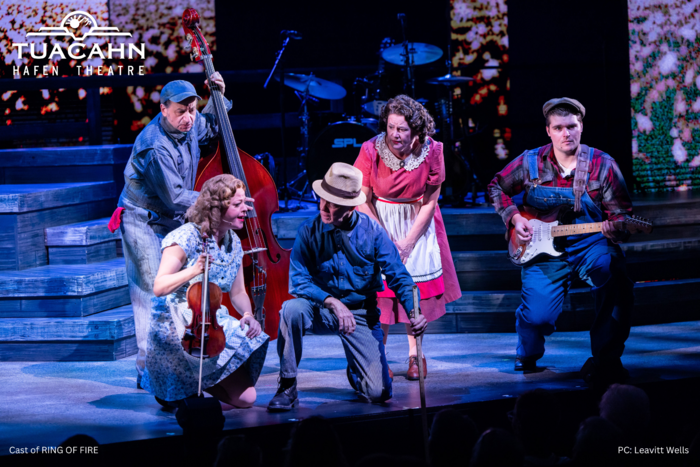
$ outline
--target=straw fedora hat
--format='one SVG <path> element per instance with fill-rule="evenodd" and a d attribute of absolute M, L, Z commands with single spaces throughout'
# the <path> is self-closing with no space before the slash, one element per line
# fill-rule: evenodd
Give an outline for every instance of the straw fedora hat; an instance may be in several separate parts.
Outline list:
<path fill-rule="evenodd" d="M 361 171 L 355 167 L 345 163 L 338 162 L 333 164 L 327 172 L 322 180 L 317 180 L 313 182 L 312 187 L 316 194 L 327 201 L 338 205 L 347 206 L 358 206 L 366 202 L 366 195 L 361 191 L 363 175 Z"/>

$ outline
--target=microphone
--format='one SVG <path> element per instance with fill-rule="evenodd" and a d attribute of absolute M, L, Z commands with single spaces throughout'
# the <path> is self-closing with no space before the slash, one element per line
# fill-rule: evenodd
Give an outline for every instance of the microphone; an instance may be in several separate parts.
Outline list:
<path fill-rule="evenodd" d="M 302 35 L 297 31 L 293 30 L 282 30 L 280 35 L 288 37 L 291 39 L 299 40 L 302 39 Z"/>
<path fill-rule="evenodd" d="M 405 20 L 406 15 L 404 13 L 401 13 L 397 14 L 397 18 L 402 24 Z"/>

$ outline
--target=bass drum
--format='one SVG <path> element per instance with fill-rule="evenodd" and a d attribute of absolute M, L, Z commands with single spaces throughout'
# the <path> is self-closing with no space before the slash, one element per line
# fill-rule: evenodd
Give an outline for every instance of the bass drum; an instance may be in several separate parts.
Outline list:
<path fill-rule="evenodd" d="M 339 122 L 330 125 L 321 132 L 313 144 L 307 162 L 307 172 L 309 182 L 322 179 L 333 163 L 342 162 L 353 165 L 359 154 L 360 148 L 364 142 L 376 136 L 376 132 L 364 125 L 352 122 Z"/>

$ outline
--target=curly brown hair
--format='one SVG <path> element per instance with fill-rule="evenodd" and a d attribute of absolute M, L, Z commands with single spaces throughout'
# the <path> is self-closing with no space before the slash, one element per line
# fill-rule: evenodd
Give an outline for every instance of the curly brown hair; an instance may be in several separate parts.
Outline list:
<path fill-rule="evenodd" d="M 388 101 L 381 111 L 379 129 L 385 133 L 387 130 L 387 121 L 390 114 L 403 116 L 410 127 L 412 135 L 418 135 L 420 143 L 423 144 L 427 136 L 432 136 L 435 132 L 435 124 L 433 119 L 423 105 L 406 95 L 398 95 Z"/>
<path fill-rule="evenodd" d="M 202 187 L 200 194 L 195 203 L 187 210 L 186 215 L 187 220 L 196 224 L 201 228 L 202 233 L 206 233 L 212 239 L 214 234 L 220 223 L 221 218 L 228 208 L 231 200 L 238 189 L 246 189 L 245 184 L 234 176 L 229 174 L 220 174 L 206 181 Z"/>

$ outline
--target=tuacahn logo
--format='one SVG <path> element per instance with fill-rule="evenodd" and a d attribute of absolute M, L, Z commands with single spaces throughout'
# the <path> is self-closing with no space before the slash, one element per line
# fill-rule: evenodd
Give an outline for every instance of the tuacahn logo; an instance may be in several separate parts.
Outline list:
<path fill-rule="evenodd" d="M 70 58 L 75 60 L 99 58 L 112 60 L 117 53 L 121 59 L 145 58 L 145 44 L 121 43 L 115 45 L 110 42 L 106 42 L 106 51 L 97 42 L 90 46 L 82 42 L 88 37 L 133 37 L 130 32 L 122 32 L 116 27 L 101 27 L 90 13 L 83 11 L 73 11 L 65 16 L 58 27 L 45 26 L 40 28 L 38 32 L 30 32 L 25 35 L 29 37 L 66 37 L 73 40 L 66 45 L 62 42 L 55 42 L 49 53 L 49 43 L 12 43 L 11 49 L 17 48 L 18 59 L 22 60 L 27 49 L 32 59 L 45 59 L 54 60 Z M 78 74 L 88 76 L 93 74 L 111 76 L 116 74 L 141 75 L 145 74 L 144 66 L 86 66 L 76 65 Z M 13 75 L 29 76 L 46 75 L 59 76 L 58 66 L 13 66 Z M 90 52 L 85 53 L 88 47 Z"/>

